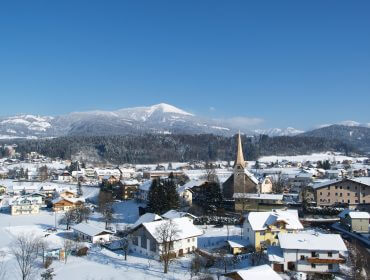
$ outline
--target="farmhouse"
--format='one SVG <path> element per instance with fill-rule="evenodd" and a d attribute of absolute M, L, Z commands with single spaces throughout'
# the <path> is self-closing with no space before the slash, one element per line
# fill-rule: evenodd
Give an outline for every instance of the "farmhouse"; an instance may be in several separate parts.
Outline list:
<path fill-rule="evenodd" d="M 158 235 L 157 230 L 162 224 L 168 222 L 165 220 L 152 221 L 154 222 L 143 223 L 135 229 L 132 234 L 131 247 L 133 251 L 150 257 L 159 258 L 162 252 L 162 248 L 161 239 Z M 203 234 L 203 232 L 195 226 L 192 223 L 187 217 L 183 217 L 181 218 L 176 218 L 171 220 L 178 232 L 173 236 L 173 240 L 170 245 L 172 254 L 177 257 L 194 251 L 197 247 L 197 237 Z"/>
<path fill-rule="evenodd" d="M 71 227 L 75 235 L 82 241 L 88 241 L 94 244 L 95 243 L 104 243 L 110 241 L 111 235 L 112 237 L 113 232 L 88 224 L 84 223 L 80 223 Z"/>
<path fill-rule="evenodd" d="M 255 266 L 245 269 L 232 272 L 225 274 L 226 277 L 236 280 L 282 280 L 282 279 L 279 274 L 274 271 L 270 266 L 266 265 L 261 265 L 259 266 Z"/>
<path fill-rule="evenodd" d="M 75 208 L 80 206 L 84 204 L 85 200 L 82 198 L 72 198 L 61 197 L 57 198 L 52 201 L 53 209 L 54 212 L 64 212 Z"/>

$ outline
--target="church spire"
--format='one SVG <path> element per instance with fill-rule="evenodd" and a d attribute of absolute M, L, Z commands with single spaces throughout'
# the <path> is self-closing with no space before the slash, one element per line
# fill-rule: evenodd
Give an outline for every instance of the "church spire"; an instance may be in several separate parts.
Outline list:
<path fill-rule="evenodd" d="M 238 134 L 237 152 L 237 156 L 235 164 L 236 168 L 238 166 L 242 166 L 240 167 L 244 168 L 246 167 L 246 163 L 244 159 L 242 146 L 241 139 L 240 130 Z"/>

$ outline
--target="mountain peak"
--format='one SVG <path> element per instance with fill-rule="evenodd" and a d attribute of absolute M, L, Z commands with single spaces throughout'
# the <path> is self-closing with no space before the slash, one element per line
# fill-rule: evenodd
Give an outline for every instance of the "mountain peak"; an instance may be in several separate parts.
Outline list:
<path fill-rule="evenodd" d="M 187 112 L 172 105 L 165 103 L 158 103 L 160 104 L 153 105 L 148 108 L 152 109 L 153 111 L 155 110 L 159 110 L 165 113 L 172 113 L 184 115 L 193 116 L 193 114 Z"/>

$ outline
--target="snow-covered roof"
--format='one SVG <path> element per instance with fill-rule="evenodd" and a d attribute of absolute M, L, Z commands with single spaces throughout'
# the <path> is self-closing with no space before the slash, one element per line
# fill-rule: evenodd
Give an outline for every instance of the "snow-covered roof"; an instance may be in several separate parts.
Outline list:
<path fill-rule="evenodd" d="M 345 218 L 347 214 L 350 218 L 355 219 L 370 219 L 370 214 L 367 212 L 356 211 L 352 211 L 348 209 L 344 209 L 338 216 L 341 218 Z"/>
<path fill-rule="evenodd" d="M 276 246 L 269 246 L 267 249 L 267 253 L 269 261 L 272 262 L 284 262 L 283 252 L 281 248 L 282 247 Z"/>
<path fill-rule="evenodd" d="M 257 184 L 259 183 L 256 177 L 251 172 L 246 169 L 244 169 L 245 174 L 256 184 Z"/>
<path fill-rule="evenodd" d="M 327 234 L 315 233 L 311 234 L 307 233 L 279 233 L 278 237 L 279 239 L 280 247 L 283 249 L 293 249 L 325 251 L 347 251 L 346 245 L 344 243 L 340 235 L 338 234 Z"/>
<path fill-rule="evenodd" d="M 351 178 L 351 180 L 356 182 L 362 184 L 369 186 L 370 186 L 370 177 L 354 177 L 356 178 Z"/>
<path fill-rule="evenodd" d="M 228 240 L 227 242 L 231 248 L 243 248 L 249 245 L 247 241 L 246 243 L 245 240 L 234 241 Z"/>
<path fill-rule="evenodd" d="M 189 238 L 199 236 L 203 234 L 203 231 L 196 227 L 189 219 L 190 218 L 183 217 L 182 218 L 178 218 L 172 219 L 170 220 L 178 231 L 176 235 L 175 237 L 174 235 L 174 240 L 180 240 Z M 158 220 L 160 221 L 156 221 L 147 223 L 143 223 L 143 225 L 146 229 L 156 240 L 159 244 L 161 241 L 159 237 L 158 237 L 156 232 L 157 228 L 161 226 L 163 224 L 168 222 L 168 220 Z"/>
<path fill-rule="evenodd" d="M 187 216 L 188 217 L 195 218 L 197 217 L 191 214 L 186 212 L 183 212 L 175 210 L 170 210 L 161 216 L 166 219 L 170 219 L 179 218 Z"/>
<path fill-rule="evenodd" d="M 149 191 L 150 188 L 152 184 L 152 180 L 147 180 L 145 181 L 141 184 L 139 185 L 138 189 L 144 191 Z"/>
<path fill-rule="evenodd" d="M 78 202 L 80 202 L 84 203 L 85 201 L 85 199 L 83 198 L 70 198 L 61 196 L 61 197 L 56 198 L 52 200 L 53 205 L 54 204 L 64 200 L 70 202 L 74 204 Z"/>
<path fill-rule="evenodd" d="M 135 179 L 130 179 L 132 180 L 121 180 L 121 183 L 124 185 L 139 185 L 139 181 Z"/>
<path fill-rule="evenodd" d="M 335 184 L 342 181 L 342 179 L 334 179 L 332 180 L 326 180 L 318 183 L 314 183 L 312 186 L 313 189 L 316 189 L 324 187 Z"/>
<path fill-rule="evenodd" d="M 182 186 L 179 186 L 178 189 L 178 193 L 181 193 L 188 189 L 191 189 L 196 186 L 200 186 L 207 182 L 206 180 L 200 179 L 195 179 L 191 180 Z"/>
<path fill-rule="evenodd" d="M 280 221 L 285 221 L 287 229 L 294 229 L 296 230 L 303 229 L 303 226 L 299 220 L 298 214 L 297 210 L 290 209 L 288 210 L 275 210 L 267 212 L 250 212 L 248 215 L 246 220 L 251 226 L 254 231 L 263 230 L 267 229 L 268 226 Z"/>
<path fill-rule="evenodd" d="M 133 229 L 139 226 L 144 223 L 151 222 L 159 220 L 162 220 L 162 217 L 156 214 L 152 213 L 146 213 L 139 217 L 139 218 L 133 225 L 132 227 Z"/>
<path fill-rule="evenodd" d="M 233 198 L 241 198 L 254 199 L 259 200 L 257 199 L 270 200 L 283 200 L 283 194 L 267 194 L 249 193 L 234 193 Z"/>
<path fill-rule="evenodd" d="M 112 234 L 112 232 L 111 231 L 88 224 L 84 223 L 80 223 L 71 227 L 72 229 L 80 232 L 89 236 L 95 236 L 102 233 L 108 234 Z"/>
<path fill-rule="evenodd" d="M 272 269 L 269 265 L 265 264 L 266 265 L 254 266 L 246 269 L 240 270 L 236 272 L 240 277 L 241 279 L 245 280 L 249 280 L 253 279 L 254 280 L 282 280 L 281 276 Z"/>

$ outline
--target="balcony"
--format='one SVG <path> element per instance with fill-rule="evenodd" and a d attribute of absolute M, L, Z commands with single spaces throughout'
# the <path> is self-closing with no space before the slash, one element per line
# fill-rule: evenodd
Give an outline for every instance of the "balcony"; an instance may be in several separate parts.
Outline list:
<path fill-rule="evenodd" d="M 317 257 L 308 257 L 306 261 L 312 264 L 341 264 L 345 263 L 345 259 L 344 258 L 328 259 L 321 258 Z"/>

